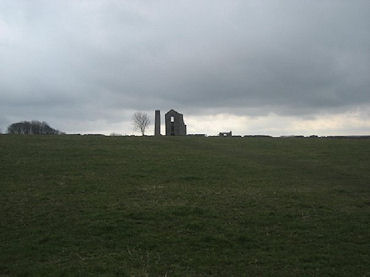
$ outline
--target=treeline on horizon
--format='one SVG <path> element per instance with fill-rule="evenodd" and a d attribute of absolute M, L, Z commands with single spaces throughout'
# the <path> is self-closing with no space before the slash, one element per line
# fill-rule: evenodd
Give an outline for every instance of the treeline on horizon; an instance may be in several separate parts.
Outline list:
<path fill-rule="evenodd" d="M 8 126 L 7 131 L 8 134 L 27 135 L 59 135 L 64 134 L 64 133 L 49 126 L 49 124 L 43 121 L 44 122 L 34 120 L 32 121 L 25 121 L 14 123 Z"/>

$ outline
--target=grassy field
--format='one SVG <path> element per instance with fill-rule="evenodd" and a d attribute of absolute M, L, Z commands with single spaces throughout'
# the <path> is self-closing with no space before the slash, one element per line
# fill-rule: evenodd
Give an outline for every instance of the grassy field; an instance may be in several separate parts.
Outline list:
<path fill-rule="evenodd" d="M 1 135 L 0 143 L 0 276 L 207 276 L 370 276 L 370 140 L 350 139 L 207 138 L 185 137 L 180 138 L 71 136 L 15 136 Z"/>

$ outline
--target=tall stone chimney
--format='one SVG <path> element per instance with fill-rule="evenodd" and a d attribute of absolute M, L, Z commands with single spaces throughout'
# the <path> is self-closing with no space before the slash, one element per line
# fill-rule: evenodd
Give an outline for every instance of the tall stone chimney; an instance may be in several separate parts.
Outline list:
<path fill-rule="evenodd" d="M 154 135 L 156 136 L 160 136 L 161 134 L 161 125 L 160 110 L 155 110 L 155 131 Z"/>

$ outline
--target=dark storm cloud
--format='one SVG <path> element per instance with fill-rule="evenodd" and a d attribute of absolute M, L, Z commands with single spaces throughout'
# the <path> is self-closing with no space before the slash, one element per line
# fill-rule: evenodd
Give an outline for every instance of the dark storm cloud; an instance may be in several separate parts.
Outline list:
<path fill-rule="evenodd" d="M 125 111 L 175 107 L 194 113 L 204 113 L 217 110 L 232 113 L 252 112 L 258 114 L 271 112 L 290 115 L 311 114 L 322 111 L 344 111 L 353 107 L 370 104 L 370 2 L 366 0 L 282 1 L 222 1 L 218 0 L 196 1 L 32 1 L 2 0 L 0 4 L 0 107 L 1 111 L 0 124 L 6 124 L 13 119 L 50 118 L 57 122 L 63 118 L 68 122 L 100 119 L 116 122 L 126 115 Z"/>

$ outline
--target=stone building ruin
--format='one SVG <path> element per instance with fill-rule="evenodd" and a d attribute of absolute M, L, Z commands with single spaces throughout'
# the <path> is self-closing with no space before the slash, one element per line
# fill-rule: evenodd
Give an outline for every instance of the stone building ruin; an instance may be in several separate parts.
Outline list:
<path fill-rule="evenodd" d="M 176 111 L 172 109 L 166 113 L 165 116 L 165 122 L 166 136 L 183 136 L 187 135 L 187 131 L 186 126 L 183 119 L 183 114 L 176 112 Z M 156 136 L 160 136 L 161 134 L 161 122 L 160 111 L 156 109 L 155 114 L 155 122 L 154 135 Z"/>
<path fill-rule="evenodd" d="M 170 111 L 165 114 L 165 116 L 166 136 L 185 136 L 187 133 L 186 126 L 183 119 L 183 114 L 179 113 L 172 109 Z"/>
<path fill-rule="evenodd" d="M 219 135 L 221 137 L 232 137 L 232 131 L 228 132 L 220 132 Z"/>

